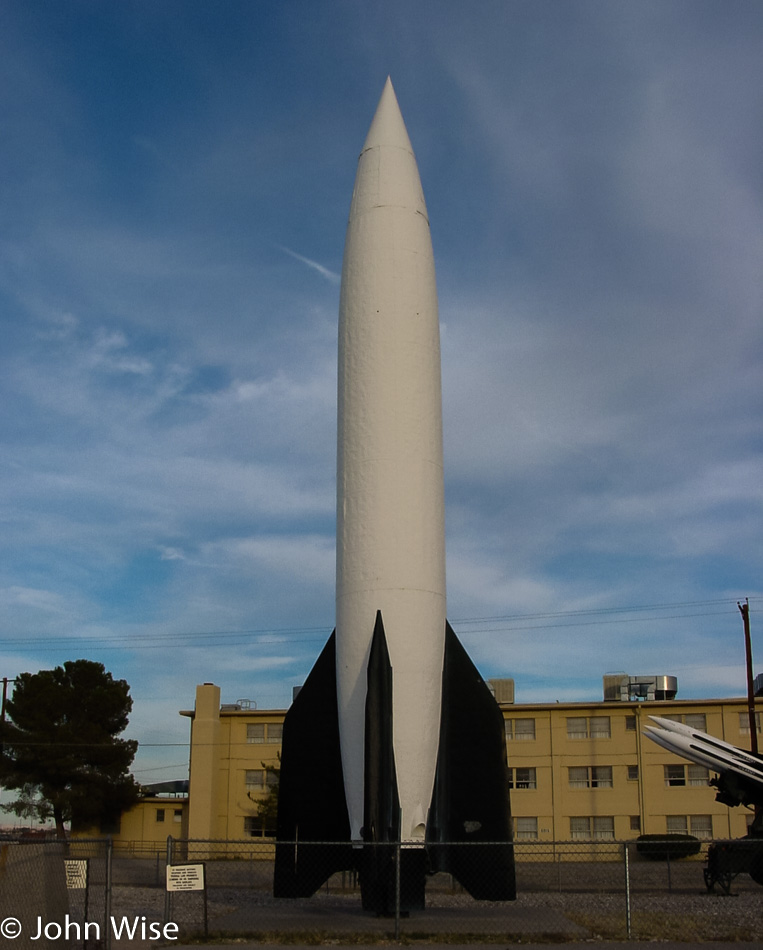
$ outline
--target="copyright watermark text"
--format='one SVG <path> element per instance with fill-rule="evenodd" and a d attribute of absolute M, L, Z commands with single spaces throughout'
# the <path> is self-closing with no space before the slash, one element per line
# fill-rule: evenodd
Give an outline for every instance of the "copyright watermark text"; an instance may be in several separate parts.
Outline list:
<path fill-rule="evenodd" d="M 83 923 L 73 920 L 67 914 L 62 921 L 44 921 L 39 915 L 34 922 L 29 940 L 46 939 L 52 941 L 62 940 L 67 941 L 100 940 L 102 927 L 98 922 L 91 921 Z M 111 918 L 108 924 L 115 939 L 140 940 L 178 940 L 178 925 L 174 923 L 164 923 L 149 920 L 144 916 Z M 0 922 L 0 936 L 8 940 L 14 940 L 21 936 L 23 929 L 21 921 L 14 917 L 7 917 Z"/>

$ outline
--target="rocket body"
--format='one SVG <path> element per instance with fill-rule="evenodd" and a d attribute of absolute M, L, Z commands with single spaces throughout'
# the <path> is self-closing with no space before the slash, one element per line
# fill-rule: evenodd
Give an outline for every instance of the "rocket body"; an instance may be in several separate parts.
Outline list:
<path fill-rule="evenodd" d="M 364 719 L 367 668 L 376 613 L 381 611 L 394 678 L 393 742 L 397 769 L 402 841 L 423 840 L 433 787 L 439 735 L 446 610 L 443 464 L 439 327 L 433 255 L 428 218 L 416 162 L 393 89 L 388 79 L 359 159 L 346 238 L 340 297 L 338 374 L 336 650 L 339 727 L 344 778 L 352 839 L 359 840 L 363 823 Z"/>
<path fill-rule="evenodd" d="M 275 897 L 309 896 L 336 870 L 358 870 L 364 908 L 385 914 L 409 909 L 424 908 L 426 875 L 447 870 L 477 899 L 512 900 L 516 894 L 503 717 L 491 693 L 446 621 L 443 453 L 439 329 L 433 257 L 428 218 L 416 162 L 392 86 L 388 78 L 359 159 L 347 229 L 340 296 L 338 368 L 336 627 L 286 716 L 283 729 L 274 886 Z M 406 842 L 396 864 L 390 842 Z"/>

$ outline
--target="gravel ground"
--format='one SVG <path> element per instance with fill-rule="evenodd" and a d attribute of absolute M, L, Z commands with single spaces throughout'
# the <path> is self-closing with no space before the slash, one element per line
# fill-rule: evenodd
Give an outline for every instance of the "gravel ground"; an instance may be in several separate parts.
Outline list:
<path fill-rule="evenodd" d="M 709 940 L 760 940 L 763 936 L 763 888 L 741 890 L 733 897 L 699 891 L 695 893 L 635 894 L 631 900 L 631 935 L 637 939 L 660 940 L 670 939 L 696 943 Z M 516 902 L 503 905 L 474 901 L 468 895 L 439 892 L 428 896 L 428 908 L 447 909 L 451 935 L 479 933 L 482 911 L 494 920 L 497 907 L 505 907 L 506 933 L 518 936 L 511 919 L 532 909 L 542 918 L 552 912 L 586 928 L 592 939 L 613 939 L 626 937 L 625 894 L 560 893 L 521 893 Z M 209 932 L 226 931 L 226 915 L 250 909 L 256 914 L 259 907 L 270 920 L 275 912 L 283 922 L 277 931 L 286 940 L 286 934 L 304 934 L 300 929 L 300 916 L 320 911 L 325 922 L 324 934 L 332 934 L 332 918 L 336 923 L 336 931 L 348 932 L 348 914 L 357 915 L 360 895 L 322 892 L 307 901 L 277 901 L 267 892 L 250 889 L 212 888 L 208 896 Z M 143 915 L 149 920 L 163 920 L 165 891 L 144 887 L 115 887 L 111 912 L 115 917 Z M 200 893 L 174 895 L 172 919 L 181 926 L 181 937 L 202 929 L 203 903 Z M 425 913 L 401 922 L 402 932 L 427 933 Z"/>

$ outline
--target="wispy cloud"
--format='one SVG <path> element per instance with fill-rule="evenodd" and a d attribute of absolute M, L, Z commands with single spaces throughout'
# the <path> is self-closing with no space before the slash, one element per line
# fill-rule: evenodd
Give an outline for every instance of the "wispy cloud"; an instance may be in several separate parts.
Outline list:
<path fill-rule="evenodd" d="M 315 261 L 301 255 L 281 245 L 278 245 L 279 249 L 293 258 L 303 263 L 310 268 L 317 272 L 331 283 L 337 286 L 340 282 L 341 276 Z"/>

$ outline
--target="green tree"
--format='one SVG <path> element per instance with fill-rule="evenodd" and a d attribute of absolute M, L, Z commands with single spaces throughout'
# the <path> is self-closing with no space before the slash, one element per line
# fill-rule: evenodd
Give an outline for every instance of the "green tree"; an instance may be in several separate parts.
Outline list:
<path fill-rule="evenodd" d="M 0 777 L 5 788 L 19 790 L 19 798 L 3 806 L 4 810 L 28 817 L 34 815 L 42 820 L 53 815 L 58 837 L 65 836 L 64 822 L 70 820 L 74 826 L 97 823 L 104 827 L 138 799 L 140 788 L 128 771 L 138 746 L 136 741 L 117 738 L 127 725 L 132 702 L 127 681 L 114 679 L 101 663 L 78 659 L 36 674 L 24 673 L 16 678 L 13 694 L 6 704 L 6 722 L 2 724 L 3 755 L 0 761 Z"/>

